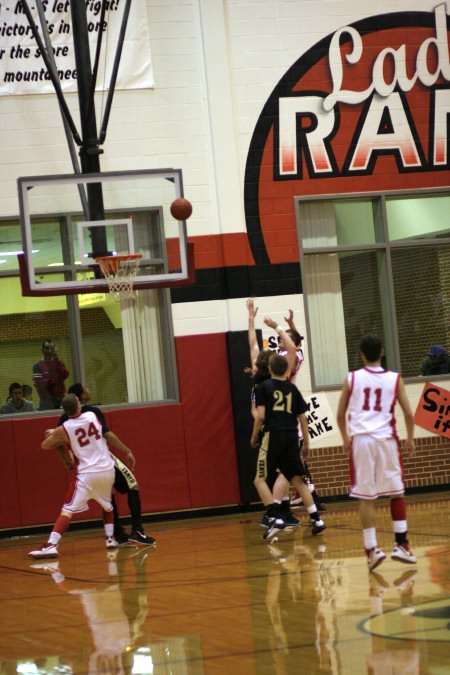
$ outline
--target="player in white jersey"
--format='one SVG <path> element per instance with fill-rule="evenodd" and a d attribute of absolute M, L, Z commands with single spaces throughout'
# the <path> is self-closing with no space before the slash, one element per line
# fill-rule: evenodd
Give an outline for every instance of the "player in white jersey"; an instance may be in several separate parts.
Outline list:
<path fill-rule="evenodd" d="M 404 495 L 403 468 L 400 452 L 400 445 L 395 426 L 394 408 L 397 400 L 404 414 L 407 436 L 405 446 L 411 457 L 414 453 L 414 419 L 406 394 L 404 383 L 399 374 L 384 369 L 381 365 L 383 350 L 380 338 L 367 334 L 360 342 L 360 350 L 364 368 L 350 373 L 345 380 L 338 406 L 337 421 L 343 440 L 343 448 L 349 452 L 350 476 L 351 481 L 350 496 L 359 499 L 361 523 L 369 570 L 373 570 L 387 557 L 377 545 L 375 500 L 379 497 L 390 497 L 390 506 L 395 541 L 391 559 L 406 563 L 416 563 L 416 557 L 410 552 L 407 535 L 406 505 Z"/>
<path fill-rule="evenodd" d="M 289 308 L 288 315 L 285 320 L 288 325 L 286 333 L 294 344 L 296 348 L 296 352 L 295 359 L 291 368 L 289 377 L 289 381 L 297 386 L 297 377 L 304 360 L 304 354 L 301 345 L 304 338 L 299 332 L 294 322 L 294 312 Z M 313 497 L 314 503 L 319 511 L 326 511 L 326 506 L 321 500 L 316 490 L 310 470 L 304 459 L 303 463 L 307 473 L 303 477 Z M 290 502 L 291 507 L 299 507 L 303 502 L 298 492 L 294 490 L 291 496 Z M 285 342 L 282 335 L 278 335 L 278 353 L 286 357 Z M 302 432 L 299 425 L 299 437 L 300 451 L 302 446 L 303 440 Z"/>
<path fill-rule="evenodd" d="M 113 536 L 114 530 L 113 511 L 111 496 L 115 476 L 114 463 L 102 433 L 102 427 L 96 415 L 92 412 L 81 413 L 81 404 L 75 394 L 69 394 L 62 400 L 62 406 L 69 419 L 61 425 L 50 431 L 41 445 L 42 449 L 58 448 L 63 443 L 67 444 L 79 462 L 74 482 L 69 485 L 64 505 L 46 544 L 39 549 L 28 553 L 34 558 L 58 557 L 58 543 L 70 524 L 73 514 L 88 510 L 88 501 L 94 499 L 102 508 L 107 548 L 115 548 L 119 545 Z"/>

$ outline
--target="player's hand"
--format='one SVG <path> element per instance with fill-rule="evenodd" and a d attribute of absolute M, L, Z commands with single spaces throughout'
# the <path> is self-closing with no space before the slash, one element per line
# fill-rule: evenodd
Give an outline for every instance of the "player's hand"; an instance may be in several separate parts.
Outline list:
<path fill-rule="evenodd" d="M 253 369 L 251 367 L 248 367 L 244 368 L 243 372 L 246 374 L 252 375 L 253 373 Z"/>
<path fill-rule="evenodd" d="M 411 441 L 406 440 L 404 445 L 405 449 L 408 453 L 408 456 L 411 458 L 415 456 L 415 445 L 414 441 L 409 442 Z"/>
<path fill-rule="evenodd" d="M 252 298 L 248 298 L 246 301 L 246 306 L 248 311 L 249 317 L 250 318 L 254 319 L 256 316 L 259 308 L 254 306 L 254 302 Z"/>
<path fill-rule="evenodd" d="M 278 324 L 271 318 L 271 317 L 268 316 L 264 317 L 264 323 L 269 327 L 275 329 Z"/>
<path fill-rule="evenodd" d="M 288 312 L 289 312 L 287 317 L 284 317 L 285 322 L 289 325 L 290 325 L 294 318 L 294 313 L 292 309 L 289 309 Z"/>
<path fill-rule="evenodd" d="M 351 439 L 348 437 L 343 440 L 343 447 L 344 453 L 345 451 L 347 455 L 350 456 L 351 446 Z"/>
<path fill-rule="evenodd" d="M 250 443 L 251 447 L 256 448 L 259 446 L 259 439 L 258 435 L 254 436 L 254 435 L 251 436 Z"/>
<path fill-rule="evenodd" d="M 53 429 L 48 429 L 44 431 L 44 437 L 46 438 L 55 430 Z"/>
<path fill-rule="evenodd" d="M 301 457 L 305 460 L 307 459 L 309 455 L 309 451 L 310 447 L 309 448 L 309 443 L 305 443 L 305 441 L 304 440 L 302 448 L 300 452 Z"/>
<path fill-rule="evenodd" d="M 127 461 L 131 469 L 134 469 L 136 462 L 135 458 L 130 449 L 126 456 L 127 460 Z"/>

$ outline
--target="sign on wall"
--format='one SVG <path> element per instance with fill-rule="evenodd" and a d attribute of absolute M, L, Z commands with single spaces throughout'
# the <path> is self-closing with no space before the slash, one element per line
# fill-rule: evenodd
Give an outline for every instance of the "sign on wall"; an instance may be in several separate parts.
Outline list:
<path fill-rule="evenodd" d="M 445 438 L 450 439 L 450 392 L 442 387 L 432 383 L 427 383 L 424 387 L 422 394 L 415 413 L 415 423 L 419 426 L 428 430 Z"/>
<path fill-rule="evenodd" d="M 245 180 L 245 208 L 249 241 L 256 264 L 298 262 L 298 246 L 294 197 L 311 195 L 412 189 L 448 185 L 450 88 L 449 21 L 445 3 L 438 1 L 431 11 L 402 11 L 379 14 L 343 26 L 318 42 L 289 67 L 266 101 L 255 128 L 248 152 Z M 392 3 L 397 7 L 406 3 Z"/>
<path fill-rule="evenodd" d="M 311 395 L 307 395 L 304 397 L 308 407 L 308 411 L 306 415 L 310 438 L 310 447 L 324 447 L 323 439 L 337 433 L 337 425 L 326 395 L 319 393 Z"/>
<path fill-rule="evenodd" d="M 20 0 L 3 0 L 0 4 L 0 95 L 16 95 L 52 93 L 54 88 Z M 116 85 L 116 89 L 131 89 L 152 88 L 154 84 L 145 2 L 132 2 L 131 6 Z M 77 91 L 77 76 L 75 62 L 70 4 L 69 0 L 42 0 L 48 31 L 54 54 L 58 76 L 63 92 Z M 101 1 L 88 0 L 86 4 L 88 29 L 91 49 L 91 61 L 93 63 L 98 36 L 102 32 L 102 51 L 97 79 L 97 89 L 108 89 L 126 0 L 109 0 L 105 20 L 101 21 Z M 38 11 L 34 2 L 29 4 L 35 23 L 42 38 Z"/>

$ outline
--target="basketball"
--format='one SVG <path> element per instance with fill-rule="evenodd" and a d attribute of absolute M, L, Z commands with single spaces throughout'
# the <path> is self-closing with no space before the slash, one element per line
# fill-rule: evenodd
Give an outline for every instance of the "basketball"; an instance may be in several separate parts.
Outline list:
<path fill-rule="evenodd" d="M 191 202 L 186 199 L 182 198 L 178 198 L 172 202 L 170 206 L 170 211 L 172 215 L 175 219 L 180 221 L 188 219 L 192 213 L 192 206 Z"/>

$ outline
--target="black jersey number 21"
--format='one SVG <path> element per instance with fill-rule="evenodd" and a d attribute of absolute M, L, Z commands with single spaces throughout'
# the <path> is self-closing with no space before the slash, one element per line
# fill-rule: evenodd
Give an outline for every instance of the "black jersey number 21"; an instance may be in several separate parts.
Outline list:
<path fill-rule="evenodd" d="M 284 396 L 283 392 L 279 390 L 274 390 L 274 396 L 275 402 L 273 408 L 274 411 L 292 413 L 292 392 Z"/>

